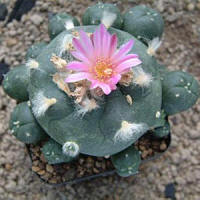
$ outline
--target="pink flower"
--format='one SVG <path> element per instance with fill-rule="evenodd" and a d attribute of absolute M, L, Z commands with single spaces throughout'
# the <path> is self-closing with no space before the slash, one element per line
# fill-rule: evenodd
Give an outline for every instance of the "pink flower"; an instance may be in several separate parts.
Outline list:
<path fill-rule="evenodd" d="M 66 68 L 77 72 L 69 75 L 65 81 L 68 83 L 77 82 L 86 79 L 91 82 L 90 89 L 94 89 L 98 87 L 102 89 L 107 96 L 111 91 L 117 89 L 116 85 L 120 80 L 123 73 L 130 71 L 132 67 L 141 64 L 141 61 L 136 54 L 127 54 L 132 48 L 134 42 L 131 40 L 124 44 L 117 51 L 117 39 L 116 34 L 112 35 L 108 32 L 103 24 L 101 24 L 90 38 L 84 31 L 80 31 L 80 39 L 74 38 L 73 43 L 75 51 L 71 52 L 74 57 L 81 61 L 73 61 L 68 64 Z"/>

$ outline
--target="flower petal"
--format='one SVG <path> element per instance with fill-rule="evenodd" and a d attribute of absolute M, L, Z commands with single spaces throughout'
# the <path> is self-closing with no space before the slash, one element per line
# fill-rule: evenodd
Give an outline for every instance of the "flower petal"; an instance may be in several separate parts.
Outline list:
<path fill-rule="evenodd" d="M 138 55 L 136 54 L 130 54 L 123 56 L 119 59 L 118 59 L 117 63 L 116 61 L 112 63 L 115 64 L 117 66 L 118 65 L 129 60 L 130 59 L 138 58 Z"/>
<path fill-rule="evenodd" d="M 108 52 L 109 55 L 107 56 L 111 57 L 114 53 L 116 51 L 117 45 L 117 37 L 115 34 L 111 36 L 110 42 L 109 53 Z"/>
<path fill-rule="evenodd" d="M 133 58 L 135 59 L 131 59 L 124 62 L 116 67 L 115 69 L 118 73 L 122 73 L 123 71 L 127 69 L 138 65 L 142 63 L 141 60 L 137 59 L 139 58 Z"/>
<path fill-rule="evenodd" d="M 94 48 L 91 40 L 85 32 L 81 30 L 80 33 L 80 39 L 82 46 L 87 53 L 87 54 L 92 60 L 92 57 L 91 57 L 93 54 Z"/>
<path fill-rule="evenodd" d="M 91 84 L 90 89 L 94 89 L 98 87 L 99 85 L 97 81 L 93 81 Z"/>
<path fill-rule="evenodd" d="M 91 75 L 88 73 L 84 72 L 80 72 L 80 73 L 71 74 L 66 78 L 65 82 L 67 82 L 67 83 L 80 81 L 86 79 L 88 79 Z"/>
<path fill-rule="evenodd" d="M 81 43 L 80 40 L 76 39 L 78 38 L 73 38 L 73 44 L 75 48 L 78 52 L 80 52 L 87 58 L 88 57 L 88 53 L 84 48 Z"/>
<path fill-rule="evenodd" d="M 74 51 L 70 53 L 74 56 L 72 57 L 74 57 L 79 60 L 82 61 L 88 65 L 89 65 L 91 64 L 90 60 L 86 57 L 80 52 L 76 51 Z"/>
<path fill-rule="evenodd" d="M 114 76 L 110 79 L 110 81 L 109 82 L 115 85 L 118 83 L 121 78 L 121 76 L 122 75 L 118 74 Z"/>
<path fill-rule="evenodd" d="M 126 54 L 132 49 L 134 42 L 135 41 L 131 40 L 130 41 L 121 46 L 119 50 L 112 56 L 112 60 L 116 62 L 123 56 Z"/>
<path fill-rule="evenodd" d="M 103 83 L 99 83 L 98 85 L 103 91 L 106 95 L 110 94 L 111 90 L 110 86 L 107 84 Z"/>
<path fill-rule="evenodd" d="M 93 35 L 93 38 L 94 48 L 95 46 L 94 50 L 95 56 L 98 57 L 100 56 L 101 48 L 101 40 L 99 28 L 97 28 Z"/>
<path fill-rule="evenodd" d="M 90 68 L 86 65 L 85 65 L 81 62 L 75 61 L 70 62 L 67 66 L 66 65 L 67 69 L 68 69 L 76 71 L 88 71 L 89 69 Z"/>

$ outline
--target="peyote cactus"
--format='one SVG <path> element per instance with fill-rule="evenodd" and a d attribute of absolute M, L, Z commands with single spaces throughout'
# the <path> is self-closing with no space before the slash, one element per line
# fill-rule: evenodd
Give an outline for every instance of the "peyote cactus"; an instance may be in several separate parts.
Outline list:
<path fill-rule="evenodd" d="M 161 15 L 156 11 L 144 5 L 140 5 L 135 7 L 134 7 L 127 11 L 124 15 L 123 29 L 127 32 L 138 38 L 140 40 L 145 41 L 143 42 L 148 42 L 154 39 L 155 38 L 161 38 L 164 28 L 164 22 Z"/>
<path fill-rule="evenodd" d="M 87 9 L 83 17 L 83 26 L 79 26 L 79 21 L 67 14 L 57 14 L 50 20 L 49 33 L 51 40 L 49 44 L 41 43 L 34 46 L 29 49 L 26 57 L 27 61 L 25 65 L 15 68 L 6 75 L 3 84 L 6 93 L 19 102 L 12 114 L 10 125 L 11 132 L 20 140 L 25 143 L 35 143 L 46 139 L 42 150 L 47 161 L 51 164 L 71 161 L 78 158 L 79 154 L 84 154 L 101 157 L 109 155 L 119 175 L 128 176 L 137 173 L 141 159 L 139 151 L 132 145 L 149 130 L 153 131 L 156 137 L 163 137 L 169 134 L 170 127 L 166 116 L 189 109 L 195 103 L 199 97 L 200 92 L 198 83 L 192 76 L 185 72 L 169 72 L 165 66 L 159 64 L 154 56 L 159 45 L 163 29 L 163 20 L 159 13 L 145 6 L 137 6 L 124 15 L 124 21 L 115 5 L 101 3 Z M 141 37 L 148 42 L 149 46 L 140 42 Z"/>

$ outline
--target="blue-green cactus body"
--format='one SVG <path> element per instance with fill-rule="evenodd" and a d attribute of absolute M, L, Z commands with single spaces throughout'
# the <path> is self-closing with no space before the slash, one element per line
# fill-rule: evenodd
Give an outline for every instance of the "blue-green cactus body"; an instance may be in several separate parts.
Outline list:
<path fill-rule="evenodd" d="M 80 152 L 86 154 L 97 156 L 103 156 L 117 153 L 131 145 L 149 129 L 152 127 L 156 127 L 164 125 L 163 120 L 160 120 L 160 114 L 158 118 L 156 113 L 161 113 L 161 98 L 162 94 L 160 81 L 156 79 L 157 72 L 151 64 L 155 62 L 146 52 L 147 48 L 140 42 L 134 38 L 135 44 L 132 50 L 133 52 L 138 54 L 143 62 L 143 68 L 147 73 L 151 73 L 155 78 L 149 90 L 148 95 L 144 94 L 142 89 L 138 90 L 137 93 L 131 92 L 137 86 L 133 86 L 124 90 L 127 94 L 130 94 L 135 102 L 132 106 L 128 104 L 123 94 L 123 89 L 118 91 L 112 92 L 112 94 L 105 98 L 105 101 L 100 108 L 85 115 L 84 117 L 76 116 L 76 111 L 73 106 L 72 99 L 59 90 L 52 80 L 52 75 L 57 71 L 50 60 L 52 54 L 62 55 L 62 47 L 63 38 L 70 38 L 73 36 L 68 31 L 62 33 L 54 40 L 50 43 L 40 56 L 36 59 L 39 64 L 39 69 L 32 69 L 29 89 L 30 99 L 32 103 L 32 108 L 34 113 L 37 113 L 38 106 L 34 100 L 38 93 L 42 91 L 45 97 L 57 99 L 57 103 L 48 109 L 46 113 L 42 116 L 36 116 L 37 120 L 49 135 L 59 143 L 63 145 L 67 140 L 76 142 L 80 147 Z M 126 140 L 117 140 L 116 137 L 117 132 L 121 129 L 123 120 L 129 123 L 143 124 L 142 128 L 130 138 Z M 119 45 L 123 44 L 132 38 L 132 36 L 122 31 L 110 27 L 110 32 L 117 34 Z M 75 28 L 75 31 L 83 30 L 92 33 L 97 27 L 95 26 L 85 26 Z M 71 55 L 68 53 L 64 58 L 72 59 Z M 150 109 L 148 105 L 151 101 L 152 105 Z M 59 116 L 55 114 L 59 112 Z M 155 100 L 157 103 L 153 104 Z"/>
<path fill-rule="evenodd" d="M 112 162 L 116 169 L 118 174 L 121 176 L 125 177 L 139 173 L 138 172 L 141 161 L 141 159 L 139 151 L 137 150 L 132 146 L 119 153 L 112 156 L 111 158 Z"/>
<path fill-rule="evenodd" d="M 36 121 L 31 111 L 30 106 L 30 102 L 24 102 L 19 104 L 18 104 L 14 110 L 11 116 L 10 123 L 10 128 L 13 135 L 19 140 L 27 144 L 34 144 L 39 142 L 45 138 L 46 138 L 46 135 L 42 129 Z"/>
<path fill-rule="evenodd" d="M 170 134 L 170 125 L 168 121 L 166 120 L 165 124 L 164 125 L 164 126 L 156 128 L 153 130 L 153 136 L 160 138 L 164 137 Z"/>
<path fill-rule="evenodd" d="M 145 42 L 152 40 L 157 37 L 161 38 L 164 28 L 164 22 L 161 15 L 156 11 L 144 5 L 140 5 L 132 8 L 124 14 L 123 21 L 123 30 L 131 34 L 141 40 Z"/>
<path fill-rule="evenodd" d="M 107 3 L 106 4 L 100 3 L 97 4 L 88 8 L 84 14 L 82 18 L 83 25 L 97 25 L 101 23 L 102 19 L 104 16 L 108 18 L 113 17 L 115 18 L 113 24 L 112 22 L 112 27 L 119 29 L 121 28 L 123 21 L 122 17 L 119 10 L 115 5 Z M 114 15 L 117 17 L 112 16 L 110 15 Z M 109 18 L 108 20 L 110 20 Z"/>
<path fill-rule="evenodd" d="M 29 76 L 30 72 L 28 67 L 24 65 L 20 65 L 22 66 L 17 66 L 6 74 L 3 83 L 3 87 L 6 93 L 11 97 L 21 102 L 22 101 L 27 101 L 28 99 L 28 91 L 27 91 L 29 80 Z"/>
<path fill-rule="evenodd" d="M 76 18 L 66 13 L 61 13 L 57 14 L 50 19 L 48 30 L 49 31 L 49 35 L 51 39 L 55 38 L 58 34 L 67 29 L 68 23 L 73 26 L 79 26 L 80 24 Z M 70 26 L 69 28 L 71 28 Z"/>
<path fill-rule="evenodd" d="M 49 164 L 56 164 L 69 162 L 73 160 L 74 159 L 63 154 L 62 150 L 62 146 L 54 141 L 55 140 L 49 139 L 44 145 L 42 148 L 42 152 L 45 158 Z"/>
<path fill-rule="evenodd" d="M 172 115 L 186 110 L 192 106 L 196 102 L 200 95 L 200 90 L 198 82 L 189 74 L 185 72 L 179 71 L 173 71 L 166 74 L 165 75 L 163 81 L 163 98 L 162 105 L 163 103 L 163 108 L 168 115 Z"/>
<path fill-rule="evenodd" d="M 26 60 L 31 59 L 33 59 L 37 57 L 38 55 L 39 57 L 39 55 L 46 46 L 48 44 L 45 42 L 41 42 L 37 43 L 33 45 L 28 49 L 25 58 L 26 56 Z"/>

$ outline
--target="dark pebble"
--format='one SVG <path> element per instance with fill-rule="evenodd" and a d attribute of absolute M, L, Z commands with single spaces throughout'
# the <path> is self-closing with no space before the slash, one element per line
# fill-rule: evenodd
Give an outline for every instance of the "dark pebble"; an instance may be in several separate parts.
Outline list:
<path fill-rule="evenodd" d="M 9 65 L 3 62 L 1 63 L 0 64 L 0 86 L 2 82 L 5 74 L 9 71 Z"/>
<path fill-rule="evenodd" d="M 0 4 L 0 21 L 4 21 L 8 13 L 8 11 L 6 5 L 7 4 L 1 3 Z"/>
<path fill-rule="evenodd" d="M 166 185 L 165 190 L 165 197 L 167 198 L 171 198 L 169 199 L 175 200 L 175 188 L 174 183 L 170 183 Z"/>
<path fill-rule="evenodd" d="M 14 19 L 18 20 L 19 22 L 21 19 L 21 18 L 23 15 L 24 14 L 28 13 L 34 6 L 36 2 L 36 0 L 17 0 L 11 13 L 8 20 L 8 23 L 12 21 Z"/>

